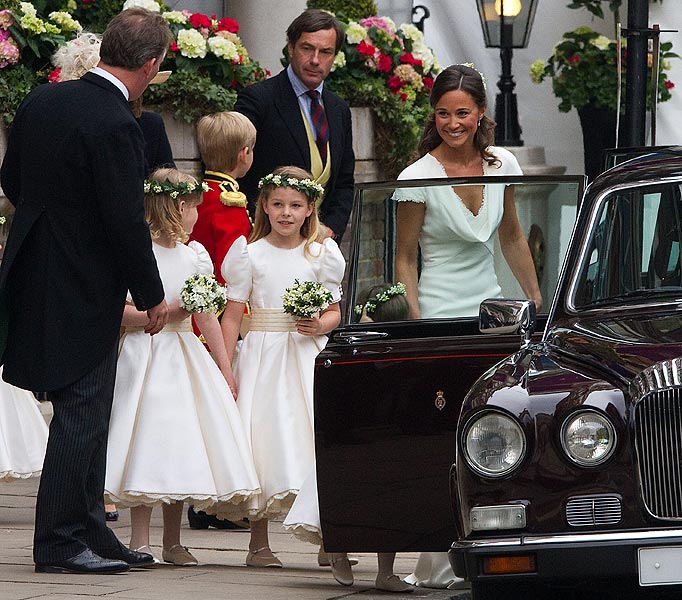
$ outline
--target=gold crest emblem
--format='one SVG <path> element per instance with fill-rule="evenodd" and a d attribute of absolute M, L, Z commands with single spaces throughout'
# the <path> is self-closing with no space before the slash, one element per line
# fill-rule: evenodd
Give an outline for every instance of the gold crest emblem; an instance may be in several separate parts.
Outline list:
<path fill-rule="evenodd" d="M 440 389 L 437 393 L 435 400 L 435 404 L 436 408 L 440 411 L 442 411 L 446 404 L 446 401 L 444 397 L 444 392 Z"/>

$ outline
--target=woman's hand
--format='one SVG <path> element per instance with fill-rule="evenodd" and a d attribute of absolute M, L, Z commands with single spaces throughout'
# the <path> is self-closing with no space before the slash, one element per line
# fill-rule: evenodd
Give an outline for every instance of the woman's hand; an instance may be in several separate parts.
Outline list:
<path fill-rule="evenodd" d="M 228 385 L 235 401 L 237 400 L 238 390 L 236 382 L 231 367 L 227 367 L 221 370 L 222 374 Z"/>

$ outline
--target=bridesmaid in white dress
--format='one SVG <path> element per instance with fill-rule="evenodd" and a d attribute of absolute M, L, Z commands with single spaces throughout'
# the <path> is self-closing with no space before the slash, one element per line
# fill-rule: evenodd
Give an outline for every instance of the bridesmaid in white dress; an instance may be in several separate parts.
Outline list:
<path fill-rule="evenodd" d="M 326 335 L 340 323 L 339 303 L 345 262 L 337 244 L 330 238 L 317 242 L 319 222 L 315 202 L 322 195 L 323 187 L 313 182 L 309 173 L 296 167 L 281 167 L 261 180 L 261 192 L 257 202 L 255 222 L 248 246 L 243 236 L 234 243 L 225 257 L 221 271 L 227 283 L 228 303 L 221 323 L 228 351 L 234 351 L 246 303 L 250 303 L 250 329 L 244 338 L 235 363 L 235 376 L 238 387 L 237 405 L 241 414 L 255 462 L 262 493 L 250 500 L 244 508 L 252 526 L 246 565 L 258 567 L 282 567 L 281 562 L 273 555 L 269 545 L 267 526 L 269 519 L 286 516 L 314 462 L 313 395 L 314 360 L 327 343 Z M 317 316 L 297 319 L 283 312 L 282 295 L 296 280 L 320 282 L 332 294 L 333 302 Z"/>
<path fill-rule="evenodd" d="M 15 387 L 2 380 L 2 367 L 0 367 L 0 481 L 9 481 L 39 476 L 42 469 L 48 435 L 48 428 L 44 418 L 39 409 L 39 405 L 32 393 Z"/>
<path fill-rule="evenodd" d="M 131 507 L 131 549 L 149 553 L 149 524 L 153 505 L 162 505 L 164 520 L 162 559 L 166 562 L 181 566 L 197 565 L 197 560 L 180 542 L 180 527 L 184 501 L 190 502 L 199 510 L 215 505 L 224 513 L 239 514 L 238 504 L 260 491 L 247 439 L 233 396 L 234 378 L 216 314 L 194 313 L 195 319 L 211 350 L 210 355 L 193 331 L 189 314 L 180 305 L 180 294 L 187 278 L 198 273 L 213 274 L 213 264 L 207 251 L 197 242 L 183 243 L 197 220 L 197 205 L 202 201 L 202 189 L 191 176 L 172 169 L 158 169 L 149 178 L 159 184 L 158 193 L 153 188 L 145 194 L 145 211 L 154 243 L 153 247 L 170 312 L 169 323 L 154 337 L 144 334 L 145 314 L 128 305 L 122 318 L 125 331 L 120 342 L 114 398 L 110 422 L 105 489 L 106 496 L 118 505 Z"/>
<path fill-rule="evenodd" d="M 492 182 L 484 186 L 458 186 L 456 191 L 450 187 L 408 188 L 396 190 L 394 197 L 399 203 L 397 209 L 397 246 L 395 264 L 396 277 L 406 284 L 410 318 L 446 318 L 478 315 L 480 301 L 502 295 L 494 270 L 493 253 L 494 234 L 498 234 L 503 255 L 526 296 L 535 302 L 538 309 L 542 307 L 542 298 L 528 245 L 517 218 L 512 187 Z M 474 177 L 493 175 L 521 175 L 522 171 L 515 157 L 503 148 L 493 146 L 495 122 L 486 116 L 486 92 L 484 77 L 468 63 L 447 67 L 435 80 L 430 99 L 432 110 L 417 148 L 421 157 L 399 174 L 399 179 Z M 445 553 L 422 553 L 414 573 L 405 580 L 418 586 L 447 588 L 462 582 L 453 573 Z M 418 277 L 418 248 L 422 256 L 421 273 Z"/>

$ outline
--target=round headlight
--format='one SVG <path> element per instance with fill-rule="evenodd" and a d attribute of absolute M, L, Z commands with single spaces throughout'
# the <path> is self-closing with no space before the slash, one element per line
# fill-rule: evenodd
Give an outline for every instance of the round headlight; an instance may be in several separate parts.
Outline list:
<path fill-rule="evenodd" d="M 616 435 L 614 427 L 607 417 L 595 411 L 582 411 L 570 416 L 564 423 L 562 430 L 562 445 L 569 458 L 576 463 L 583 466 L 594 466 L 602 463 L 608 459 L 614 451 L 616 443 Z"/>
<path fill-rule="evenodd" d="M 498 477 L 506 475 L 519 465 L 525 454 L 526 441 L 523 431 L 518 423 L 510 417 L 498 412 L 488 412 L 473 419 L 469 424 L 465 432 L 464 441 L 466 458 L 470 466 L 479 474 L 489 477 Z"/>

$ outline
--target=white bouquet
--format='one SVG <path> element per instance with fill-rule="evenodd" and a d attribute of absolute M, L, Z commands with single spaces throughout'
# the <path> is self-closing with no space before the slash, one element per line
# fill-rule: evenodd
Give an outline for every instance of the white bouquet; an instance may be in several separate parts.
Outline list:
<path fill-rule="evenodd" d="M 317 313 L 326 309 L 333 301 L 333 297 L 330 291 L 318 282 L 310 281 L 300 283 L 298 279 L 294 279 L 294 285 L 286 289 L 282 299 L 284 312 L 299 318 L 309 318 Z"/>
<path fill-rule="evenodd" d="M 194 274 L 186 279 L 180 294 L 180 306 L 187 311 L 191 313 L 212 313 L 216 314 L 224 309 L 226 304 L 226 289 L 218 283 L 213 274 Z"/>

